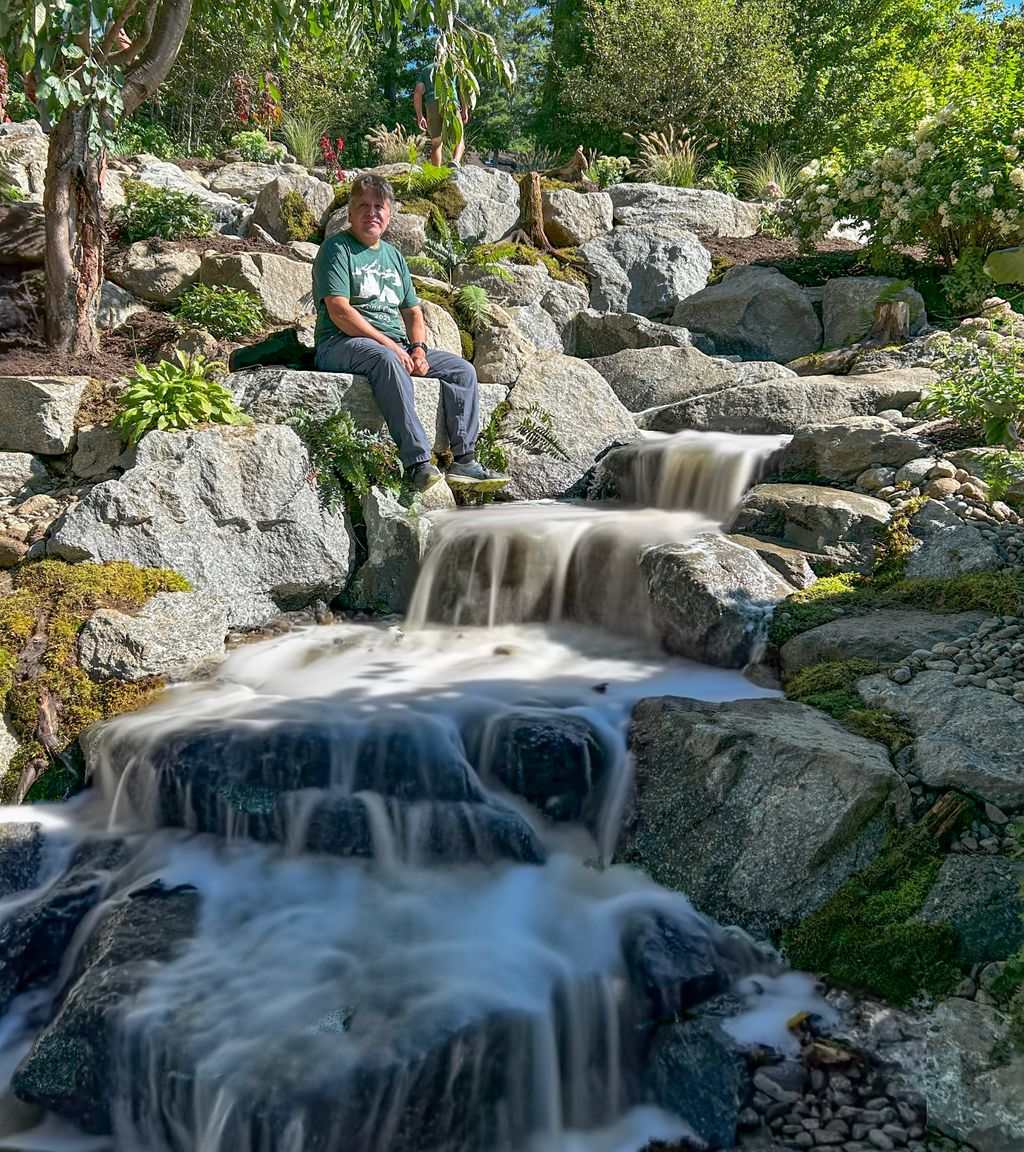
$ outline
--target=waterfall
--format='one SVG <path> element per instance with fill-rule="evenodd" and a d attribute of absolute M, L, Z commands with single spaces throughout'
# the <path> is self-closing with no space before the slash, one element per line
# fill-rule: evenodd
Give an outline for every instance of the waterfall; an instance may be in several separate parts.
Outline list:
<path fill-rule="evenodd" d="M 650 544 L 681 540 L 712 527 L 725 487 L 709 480 L 677 485 L 677 510 L 547 503 L 466 510 L 439 517 L 406 626 L 349 622 L 305 630 L 234 650 L 212 680 L 174 686 L 145 711 L 123 716 L 90 733 L 85 743 L 92 788 L 69 805 L 0 810 L 0 826 L 34 838 L 34 876 L 0 893 L 0 1147 L 60 1152 L 634 1152 L 651 1140 L 721 1141 L 701 1070 L 731 1058 L 725 1037 L 786 1050 L 785 1020 L 800 1007 L 826 1012 L 805 978 L 783 973 L 774 958 L 636 871 L 609 864 L 630 792 L 629 717 L 638 700 L 664 694 L 723 700 L 771 694 L 732 672 L 667 658 L 654 645 L 636 557 Z M 649 1056 L 656 1034 L 678 1015 L 683 1022 L 713 1003 L 724 1013 L 720 1039 L 677 1074 L 694 1078 L 683 1115 L 657 1108 Z"/>

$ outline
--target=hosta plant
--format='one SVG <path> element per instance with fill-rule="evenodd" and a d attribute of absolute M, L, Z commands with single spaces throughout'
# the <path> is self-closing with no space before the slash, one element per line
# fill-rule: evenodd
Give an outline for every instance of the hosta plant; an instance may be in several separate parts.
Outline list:
<path fill-rule="evenodd" d="M 265 318 L 262 306 L 258 299 L 244 290 L 227 287 L 197 284 L 185 291 L 178 300 L 175 309 L 178 316 L 206 330 L 217 339 L 239 340 L 262 330 L 265 324 Z"/>
<path fill-rule="evenodd" d="M 118 398 L 120 411 L 113 422 L 120 430 L 129 445 L 136 445 L 149 431 L 182 429 L 203 423 L 238 425 L 251 423 L 251 419 L 237 408 L 231 394 L 216 377 L 226 373 L 226 366 L 218 361 L 209 361 L 199 353 L 191 356 L 179 350 L 176 354 L 176 362 L 163 361 L 152 367 L 139 363 L 127 381 L 127 388 Z"/>

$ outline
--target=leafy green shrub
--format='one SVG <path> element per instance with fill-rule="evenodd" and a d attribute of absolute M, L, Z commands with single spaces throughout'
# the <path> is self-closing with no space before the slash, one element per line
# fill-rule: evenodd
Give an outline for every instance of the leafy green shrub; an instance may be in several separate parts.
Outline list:
<path fill-rule="evenodd" d="M 319 221 L 308 206 L 301 193 L 293 189 L 285 194 L 281 202 L 280 214 L 283 227 L 287 241 L 318 242 L 322 234 Z"/>
<path fill-rule="evenodd" d="M 998 345 L 991 349 L 973 348 L 953 353 L 945 363 L 938 380 L 929 387 L 929 393 L 918 409 L 925 414 L 938 414 L 953 419 L 963 427 L 982 427 L 986 444 L 1015 448 L 1024 436 L 1024 358 L 1016 347 Z"/>
<path fill-rule="evenodd" d="M 179 317 L 207 330 L 217 339 L 239 340 L 262 330 L 265 324 L 263 308 L 258 299 L 246 291 L 227 287 L 196 284 L 184 292 L 177 301 L 175 311 Z"/>
<path fill-rule="evenodd" d="M 877 860 L 847 881 L 817 910 L 783 938 L 789 962 L 796 968 L 825 973 L 842 982 L 873 991 L 899 1006 L 907 1006 L 922 992 L 937 997 L 949 994 L 963 975 L 955 956 L 956 936 L 949 924 L 922 923 L 913 919 L 925 901 L 941 867 L 942 857 L 937 843 L 925 826 L 919 825 L 908 831 L 891 830 Z"/>
<path fill-rule="evenodd" d="M 127 381 L 128 387 L 118 398 L 119 413 L 112 423 L 121 430 L 129 445 L 135 445 L 148 431 L 184 429 L 199 423 L 238 425 L 251 423 L 251 419 L 237 408 L 230 392 L 213 376 L 226 372 L 226 366 L 219 362 L 206 360 L 201 354 L 191 356 L 179 350 L 176 354 L 177 364 L 163 360 L 153 368 L 139 363 Z"/>
<path fill-rule="evenodd" d="M 438 166 L 426 161 L 409 172 L 395 176 L 391 182 L 398 199 L 405 197 L 415 197 L 428 198 L 452 177 L 452 169 L 445 165 Z"/>
<path fill-rule="evenodd" d="M 737 195 L 739 189 L 736 171 L 723 161 L 719 160 L 704 168 L 698 182 L 698 187 L 715 190 L 732 195 Z"/>
<path fill-rule="evenodd" d="M 382 435 L 358 428 L 349 412 L 340 409 L 326 418 L 319 418 L 302 408 L 290 412 L 285 422 L 293 428 L 307 446 L 314 471 L 322 504 L 333 512 L 342 507 L 346 508 L 356 523 L 362 523 L 362 501 L 374 485 L 395 492 L 400 490 L 403 471 L 394 445 Z"/>
<path fill-rule="evenodd" d="M 586 175 L 588 179 L 597 184 L 599 188 L 604 189 L 623 180 L 630 167 L 630 159 L 624 156 L 614 157 L 595 151 L 591 155 Z"/>
<path fill-rule="evenodd" d="M 998 74 L 984 68 L 961 70 L 956 97 L 935 114 L 920 121 L 914 134 L 889 147 L 869 153 L 865 160 L 852 164 L 840 152 L 803 169 L 795 213 L 801 236 L 806 240 L 823 234 L 840 218 L 850 217 L 866 226 L 869 245 L 878 254 L 903 245 L 924 244 L 951 269 L 961 255 L 974 248 L 983 253 L 1024 240 L 1024 216 L 1021 211 L 1024 170 L 1020 155 L 1024 140 L 1024 94 L 1017 66 L 1009 61 Z"/>
<path fill-rule="evenodd" d="M 993 500 L 1004 500 L 1009 494 L 1012 486 L 1024 486 L 1024 452 L 1008 452 L 987 457 L 983 463 L 983 477 L 988 485 Z"/>
<path fill-rule="evenodd" d="M 380 164 L 406 163 L 415 164 L 429 148 L 429 140 L 425 135 L 408 133 L 401 125 L 396 125 L 394 129 L 388 129 L 385 125 L 381 124 L 365 135 L 366 142 Z"/>
<path fill-rule="evenodd" d="M 628 133 L 627 137 L 636 141 L 639 147 L 638 154 L 632 165 L 631 173 L 636 179 L 677 187 L 692 188 L 697 186 L 703 163 L 703 154 L 697 142 L 685 130 L 678 137 L 673 126 L 665 132 L 638 133 L 635 137 Z"/>
<path fill-rule="evenodd" d="M 109 151 L 115 155 L 131 155 L 147 153 L 161 159 L 166 159 L 179 155 L 186 154 L 173 140 L 170 134 L 163 125 L 145 120 L 123 122 L 118 128 L 109 147 Z"/>
<path fill-rule="evenodd" d="M 269 141 L 262 131 L 250 130 L 237 133 L 231 136 L 230 145 L 242 155 L 243 159 L 250 162 L 271 164 L 279 162 L 284 158 L 285 150 L 283 146 Z"/>
<path fill-rule="evenodd" d="M 175 191 L 155 188 L 141 182 L 128 180 L 123 183 L 126 203 L 115 210 L 114 219 L 122 242 L 126 244 L 149 238 L 177 240 L 208 235 L 212 226 L 212 219 L 197 197 Z"/>
<path fill-rule="evenodd" d="M 321 147 L 320 142 L 327 132 L 328 124 L 325 119 L 315 114 L 301 115 L 283 111 L 280 123 L 280 132 L 288 146 L 288 150 L 295 156 L 297 162 L 310 169 L 322 162 Z"/>

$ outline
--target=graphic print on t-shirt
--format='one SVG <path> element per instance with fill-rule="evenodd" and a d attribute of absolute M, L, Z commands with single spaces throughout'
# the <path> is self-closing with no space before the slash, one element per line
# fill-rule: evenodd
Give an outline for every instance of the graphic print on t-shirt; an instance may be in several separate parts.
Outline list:
<path fill-rule="evenodd" d="M 354 267 L 353 272 L 355 280 L 355 295 L 361 304 L 365 302 L 365 306 L 374 309 L 375 303 L 380 309 L 388 310 L 398 307 L 402 301 L 403 289 L 402 281 L 398 272 L 392 268 L 382 267 L 380 261 L 375 260 L 368 264 Z"/>

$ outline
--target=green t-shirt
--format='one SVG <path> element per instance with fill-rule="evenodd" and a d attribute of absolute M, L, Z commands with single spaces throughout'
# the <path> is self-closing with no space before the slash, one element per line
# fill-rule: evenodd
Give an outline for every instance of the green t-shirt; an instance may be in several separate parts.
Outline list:
<path fill-rule="evenodd" d="M 429 65 L 423 69 L 419 75 L 417 83 L 423 83 L 426 90 L 423 99 L 426 104 L 437 103 L 437 98 L 435 94 L 434 73 L 434 65 Z"/>
<path fill-rule="evenodd" d="M 407 334 L 399 310 L 414 307 L 419 303 L 405 259 L 393 245 L 381 239 L 376 249 L 363 244 L 347 231 L 341 231 L 321 244 L 313 265 L 313 289 L 317 312 L 315 335 L 316 344 L 338 334 L 339 330 L 329 316 L 323 299 L 328 296 L 342 296 L 374 327 L 392 339 L 404 340 Z"/>

